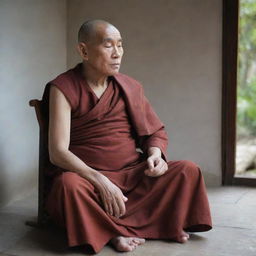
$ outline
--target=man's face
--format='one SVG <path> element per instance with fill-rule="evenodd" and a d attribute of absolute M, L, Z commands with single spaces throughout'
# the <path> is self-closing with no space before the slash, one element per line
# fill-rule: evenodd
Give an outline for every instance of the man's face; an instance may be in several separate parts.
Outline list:
<path fill-rule="evenodd" d="M 116 74 L 119 71 L 123 54 L 122 40 L 121 36 L 119 32 L 115 27 L 111 26 L 102 25 L 98 27 L 97 32 L 90 42 L 87 43 L 87 64 L 97 72 L 102 75 L 106 75 L 107 76 Z"/>

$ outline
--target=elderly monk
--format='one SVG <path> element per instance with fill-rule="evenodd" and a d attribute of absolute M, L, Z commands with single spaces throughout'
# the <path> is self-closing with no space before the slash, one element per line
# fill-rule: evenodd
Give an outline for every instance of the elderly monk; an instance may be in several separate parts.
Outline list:
<path fill-rule="evenodd" d="M 103 20 L 91 20 L 84 23 L 79 30 L 77 47 L 83 61 L 73 68 L 61 74 L 46 85 L 43 97 L 43 108 L 45 116 L 49 121 L 48 145 L 50 165 L 45 174 L 52 177 L 51 185 L 46 199 L 46 208 L 53 221 L 65 229 L 69 247 L 78 246 L 85 248 L 90 247 L 96 254 L 109 242 L 117 251 L 131 251 L 145 242 L 145 239 L 167 239 L 183 243 L 189 239 L 189 232 L 201 232 L 210 230 L 212 226 L 210 210 L 204 180 L 199 166 L 192 162 L 184 160 L 176 161 L 167 161 L 166 151 L 168 139 L 163 124 L 159 119 L 144 94 L 142 85 L 129 76 L 119 73 L 123 52 L 122 39 L 120 33 L 116 27 Z"/>

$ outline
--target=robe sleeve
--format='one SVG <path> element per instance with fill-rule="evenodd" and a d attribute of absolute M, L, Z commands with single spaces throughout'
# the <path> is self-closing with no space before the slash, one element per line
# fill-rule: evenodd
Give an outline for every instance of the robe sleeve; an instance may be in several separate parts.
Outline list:
<path fill-rule="evenodd" d="M 69 103 L 71 107 L 71 111 L 74 112 L 76 111 L 79 105 L 79 94 L 80 96 L 79 87 L 65 74 L 61 74 L 56 78 L 52 81 L 48 82 L 45 88 L 43 96 L 43 101 L 45 105 L 48 109 L 49 105 L 50 89 L 50 87 L 55 86 L 60 90 L 65 97 Z"/>
<path fill-rule="evenodd" d="M 146 96 L 145 97 L 143 86 L 142 89 L 142 95 L 143 93 L 142 99 L 145 111 L 145 116 L 147 116 L 148 123 L 152 122 L 154 124 L 159 123 L 157 124 L 162 124 L 160 128 L 156 128 L 154 132 L 152 134 L 140 137 L 140 141 L 141 149 L 147 154 L 148 149 L 151 147 L 159 147 L 162 153 L 162 158 L 168 163 L 167 156 L 168 136 L 165 130 L 164 124 L 162 123 L 154 110 Z M 152 127 L 154 126 L 153 124 Z"/>
<path fill-rule="evenodd" d="M 54 80 L 49 84 L 56 86 L 63 94 L 69 103 L 71 107 L 72 112 L 75 112 L 79 104 L 79 97 L 78 99 L 79 92 L 76 90 L 80 89 L 76 87 L 74 83 L 68 79 L 58 79 L 58 78 Z"/>
<path fill-rule="evenodd" d="M 168 161 L 167 157 L 167 153 L 168 137 L 166 131 L 165 132 L 164 127 L 161 127 L 161 128 L 151 135 L 147 136 L 140 137 L 139 139 L 141 148 L 143 151 L 143 152 L 147 153 L 148 149 L 151 147 L 159 147 L 162 153 L 162 157 L 167 163 Z"/>

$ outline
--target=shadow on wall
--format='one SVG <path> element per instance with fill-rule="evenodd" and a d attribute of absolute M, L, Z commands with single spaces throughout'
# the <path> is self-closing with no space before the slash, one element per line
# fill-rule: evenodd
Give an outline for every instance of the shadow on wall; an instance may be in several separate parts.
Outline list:
<path fill-rule="evenodd" d="M 5 162 L 2 155 L 0 155 L 0 170 L 1 174 L 0 185 L 0 209 L 6 206 L 31 194 L 32 192 L 33 191 L 38 189 L 37 181 L 38 173 L 36 169 L 32 166 L 30 166 L 32 167 L 27 169 L 27 175 L 23 176 L 25 175 L 21 172 L 19 173 L 13 173 L 13 175 L 10 175 L 7 171 L 13 169 L 9 167 L 5 159 Z M 24 184 L 26 184 L 25 188 Z"/>
<path fill-rule="evenodd" d="M 0 209 L 6 203 L 9 201 L 8 188 L 7 189 L 8 183 L 8 176 L 7 176 L 5 171 L 7 170 L 6 165 L 7 164 L 5 160 L 4 162 L 3 155 L 3 154 L 4 153 L 0 154 L 0 169 L 1 173 L 0 186 Z M 0 145 L 3 145 L 2 141 L 0 141 Z M 4 150 L 0 149 L 1 152 L 3 152 L 3 151 Z"/>

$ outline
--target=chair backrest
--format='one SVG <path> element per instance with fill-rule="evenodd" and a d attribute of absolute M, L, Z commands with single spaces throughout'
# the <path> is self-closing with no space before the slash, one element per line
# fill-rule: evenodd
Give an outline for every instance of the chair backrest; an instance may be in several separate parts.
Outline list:
<path fill-rule="evenodd" d="M 39 185 L 38 192 L 38 224 L 41 225 L 45 223 L 47 218 L 46 216 L 45 207 L 46 185 L 45 167 L 46 169 L 49 161 L 48 152 L 47 140 L 48 126 L 46 121 L 43 116 L 42 111 L 42 101 L 40 100 L 34 99 L 29 101 L 29 105 L 35 109 L 37 119 L 39 126 L 39 159 L 38 172 L 39 170 L 38 179 L 38 187 Z"/>
<path fill-rule="evenodd" d="M 29 104 L 30 106 L 35 108 L 36 115 L 40 129 L 44 129 L 45 127 L 45 126 L 42 113 L 41 104 L 42 106 L 42 101 L 37 99 L 33 99 L 29 101 Z"/>

